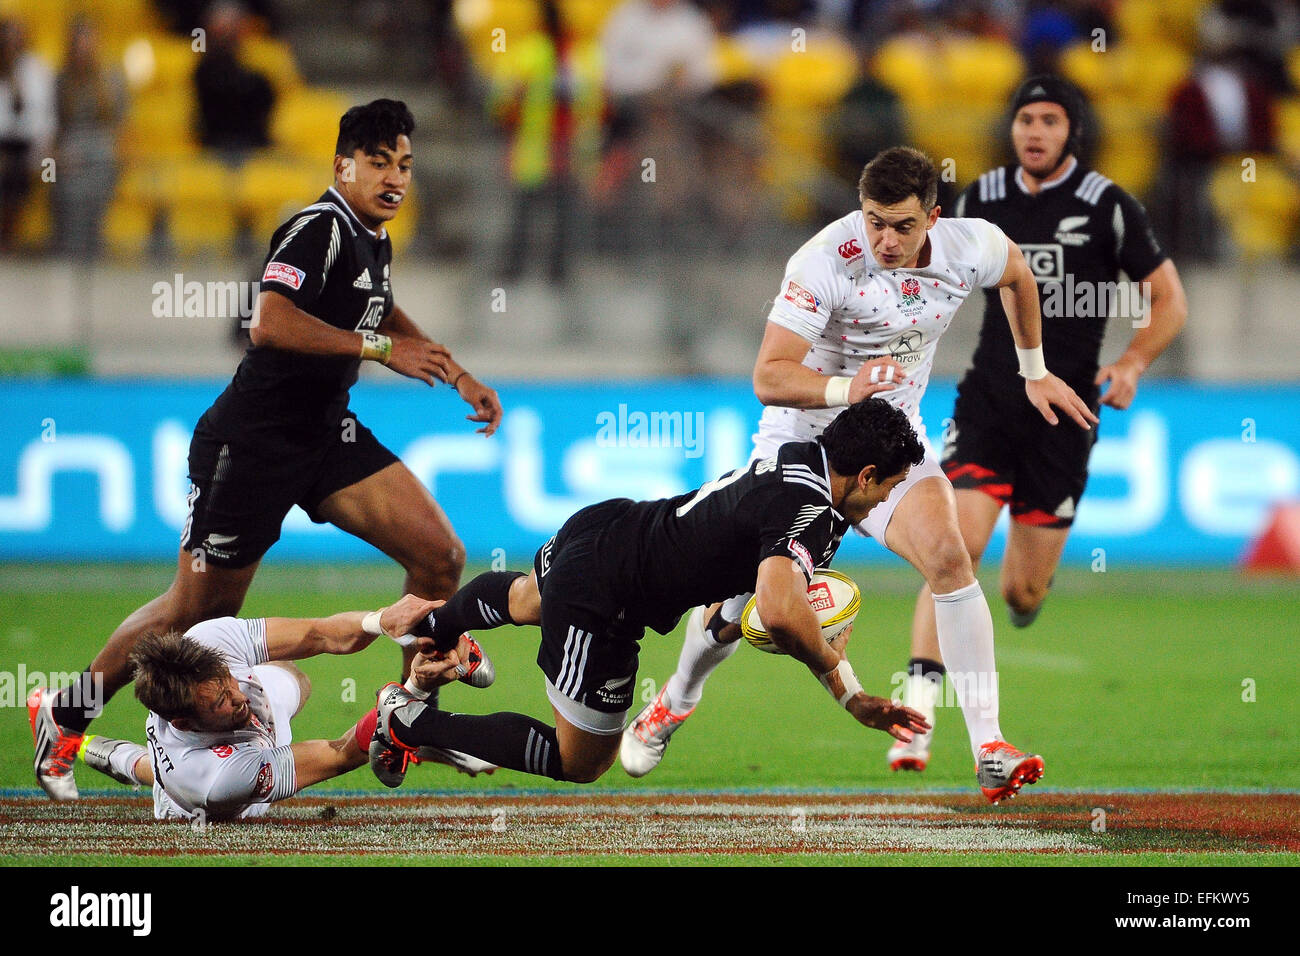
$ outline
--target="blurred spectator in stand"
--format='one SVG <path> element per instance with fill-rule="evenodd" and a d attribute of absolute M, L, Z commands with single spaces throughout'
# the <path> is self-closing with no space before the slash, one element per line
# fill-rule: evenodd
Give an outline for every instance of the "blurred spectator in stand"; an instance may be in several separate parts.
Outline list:
<path fill-rule="evenodd" d="M 605 161 L 596 195 L 606 203 L 617 202 L 616 194 L 640 162 L 641 156 L 666 154 L 637 154 L 636 140 L 653 129 L 654 142 L 663 146 L 665 133 L 681 128 L 681 121 L 673 116 L 679 106 L 701 97 L 713 87 L 716 77 L 714 29 L 709 17 L 686 0 L 627 0 L 611 14 L 604 28 L 601 40 L 605 65 L 605 88 L 609 103 Z"/>
<path fill-rule="evenodd" d="M 1211 9 L 1201 21 L 1200 50 L 1190 76 L 1171 93 L 1164 162 L 1158 188 L 1157 217 L 1173 255 L 1191 258 L 1216 258 L 1219 235 L 1208 194 L 1208 181 L 1216 161 L 1233 153 L 1272 154 L 1276 147 L 1276 96 L 1257 74 L 1253 50 L 1242 33 L 1231 28 Z"/>
<path fill-rule="evenodd" d="M 194 29 L 203 23 L 206 12 L 212 4 L 212 0 L 154 0 L 154 5 L 169 30 L 177 34 L 190 37 Z M 243 7 L 253 22 L 253 27 L 262 32 L 279 33 L 280 19 L 275 0 L 244 0 Z"/>
<path fill-rule="evenodd" d="M 57 158 L 58 175 L 54 192 L 55 238 L 59 252 L 76 257 L 93 257 L 98 251 L 100 224 L 114 188 L 116 169 L 114 156 L 117 130 L 125 111 L 124 87 L 118 75 L 101 65 L 97 35 L 90 21 L 76 18 L 69 27 L 67 50 L 57 84 L 59 136 Z"/>
<path fill-rule="evenodd" d="M 218 152 L 227 163 L 240 164 L 252 151 L 270 145 L 269 124 L 275 97 L 271 83 L 261 73 L 248 69 L 239 62 L 239 45 L 250 23 L 241 4 L 222 1 L 209 7 L 206 22 L 206 48 L 194 73 L 198 110 L 198 137 L 201 144 Z"/>
<path fill-rule="evenodd" d="M 57 127 L 53 74 L 47 64 L 28 49 L 25 31 L 21 23 L 11 20 L 0 20 L 0 251 L 8 251 L 12 246 L 28 195 L 45 159 L 49 157 Z"/>
<path fill-rule="evenodd" d="M 1060 6 L 1053 4 L 1036 3 L 1026 11 L 1019 37 L 1019 49 L 1026 62 L 1026 75 L 1060 74 L 1060 53 L 1077 40 L 1088 36 L 1074 16 Z"/>
<path fill-rule="evenodd" d="M 844 201 L 832 209 L 819 209 L 819 220 L 828 221 L 843 215 L 843 210 L 858 205 L 857 184 L 865 165 L 881 150 L 908 142 L 905 115 L 900 98 L 892 89 L 879 81 L 869 71 L 874 48 L 862 43 L 859 49 L 860 66 L 859 77 L 830 115 L 826 128 L 832 149 L 833 173 L 844 185 Z"/>
<path fill-rule="evenodd" d="M 503 252 L 501 268 L 504 279 L 517 279 L 523 272 L 533 251 L 546 256 L 549 279 L 557 284 L 567 279 L 571 236 L 571 221 L 579 198 L 575 174 L 588 172 L 596 163 L 600 131 L 601 78 L 598 51 L 590 44 L 578 44 L 563 23 L 557 0 L 539 0 L 543 29 L 516 42 L 514 68 L 505 87 L 498 92 L 495 111 L 510 135 L 509 170 L 515 200 L 509 239 Z M 549 242 L 529 242 L 531 228 L 546 217 L 548 206 L 553 226 Z"/>

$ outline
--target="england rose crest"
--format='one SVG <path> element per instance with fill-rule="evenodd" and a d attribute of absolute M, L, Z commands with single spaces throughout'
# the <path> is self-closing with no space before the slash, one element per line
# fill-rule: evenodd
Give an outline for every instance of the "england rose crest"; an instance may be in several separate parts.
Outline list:
<path fill-rule="evenodd" d="M 919 282 L 916 278 L 910 277 L 903 280 L 900 285 L 900 291 L 903 298 L 903 305 L 913 305 L 920 301 L 921 297 L 921 286 Z"/>

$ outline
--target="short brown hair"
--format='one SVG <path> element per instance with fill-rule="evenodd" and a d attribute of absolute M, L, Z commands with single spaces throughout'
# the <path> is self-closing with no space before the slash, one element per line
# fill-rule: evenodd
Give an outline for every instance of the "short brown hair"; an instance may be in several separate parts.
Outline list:
<path fill-rule="evenodd" d="M 134 672 L 134 692 L 137 699 L 147 708 L 169 722 L 195 715 L 195 688 L 205 682 L 225 679 L 230 673 L 226 659 L 216 650 L 173 630 L 162 633 L 148 633 L 138 640 L 130 656 L 130 663 Z"/>
<path fill-rule="evenodd" d="M 933 209 L 938 200 L 938 175 L 934 164 L 926 154 L 913 148 L 898 146 L 881 151 L 864 167 L 858 186 L 860 202 L 865 202 L 869 199 L 887 206 L 906 201 L 910 196 L 916 196 L 926 211 Z"/>

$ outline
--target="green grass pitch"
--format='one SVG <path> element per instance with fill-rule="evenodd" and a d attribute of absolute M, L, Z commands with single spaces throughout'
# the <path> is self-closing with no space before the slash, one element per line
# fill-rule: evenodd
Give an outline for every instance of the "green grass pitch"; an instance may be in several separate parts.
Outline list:
<path fill-rule="evenodd" d="M 1017 746 L 1044 754 L 1048 775 L 1017 802 L 1024 807 L 1038 790 L 1300 789 L 1300 672 L 1295 668 L 1293 641 L 1300 613 L 1300 591 L 1292 581 L 1247 579 L 1232 571 L 1180 569 L 1098 572 L 1065 568 L 1037 623 L 1024 631 L 1009 626 L 992 569 L 981 575 L 997 627 L 1003 732 Z M 797 662 L 743 648 L 711 679 L 703 702 L 654 775 L 635 782 L 616 765 L 593 789 L 749 790 L 815 789 L 973 791 L 975 778 L 959 709 L 940 708 L 931 767 L 923 774 L 893 775 L 884 760 L 890 738 L 855 724 Z M 167 586 L 166 566 L 21 566 L 0 564 L 0 789 L 29 791 L 34 785 L 23 697 L 34 672 L 74 672 L 86 664 L 122 618 Z M 272 559 L 258 576 L 244 608 L 244 615 L 312 616 L 387 604 L 397 594 L 401 574 L 393 565 L 307 567 L 278 564 Z M 868 692 L 890 694 L 892 676 L 904 667 L 916 575 L 908 567 L 845 567 L 862 586 L 863 602 L 848 653 Z M 398 651 L 382 639 L 359 656 L 316 658 L 302 663 L 314 686 L 312 699 L 294 723 L 294 739 L 339 735 L 366 710 L 376 688 L 396 674 Z M 497 664 L 498 682 L 486 692 L 456 685 L 444 690 L 443 706 L 467 712 L 515 710 L 549 720 L 533 629 L 504 628 L 478 635 Z M 414 769 L 407 785 L 442 790 L 576 789 L 508 771 L 472 780 L 441 766 Z M 648 633 L 642 645 L 638 696 L 647 700 L 674 667 L 681 640 Z M 128 692 L 115 697 L 95 731 L 141 740 L 143 712 Z M 364 769 L 311 790 L 324 797 L 332 790 L 384 790 Z M 81 766 L 77 777 L 83 788 L 125 792 Z"/>

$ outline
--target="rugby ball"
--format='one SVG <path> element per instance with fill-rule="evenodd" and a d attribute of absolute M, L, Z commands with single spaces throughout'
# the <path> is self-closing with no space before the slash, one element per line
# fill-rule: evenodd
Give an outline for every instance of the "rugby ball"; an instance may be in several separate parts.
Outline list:
<path fill-rule="evenodd" d="M 829 569 L 819 569 L 814 574 L 807 590 L 809 602 L 815 612 L 825 640 L 830 643 L 852 624 L 860 608 L 860 590 L 854 581 L 845 575 Z M 743 611 L 741 622 L 742 632 L 748 643 L 762 651 L 775 654 L 785 654 L 771 640 L 758 615 L 755 596 L 751 596 Z"/>

